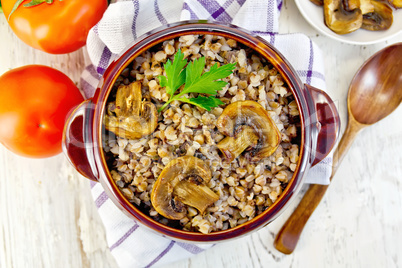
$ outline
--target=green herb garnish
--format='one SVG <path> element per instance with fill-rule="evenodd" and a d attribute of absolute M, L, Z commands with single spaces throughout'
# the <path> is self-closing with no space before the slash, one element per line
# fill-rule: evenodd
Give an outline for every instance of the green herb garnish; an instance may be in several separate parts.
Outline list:
<path fill-rule="evenodd" d="M 228 64 L 218 67 L 216 63 L 212 66 L 208 72 L 203 73 L 206 62 L 205 56 L 187 64 L 187 59 L 184 59 L 184 55 L 179 48 L 172 63 L 169 59 L 164 65 L 166 76 L 159 76 L 160 86 L 166 87 L 166 91 L 170 96 L 169 100 L 157 111 L 161 112 L 170 102 L 177 100 L 198 106 L 209 111 L 214 107 L 224 104 L 221 100 L 215 98 L 217 91 L 222 89 L 228 83 L 217 79 L 222 79 L 233 73 L 236 63 Z M 183 97 L 184 94 L 188 94 L 191 93 L 208 94 L 211 96 L 198 96 L 195 98 L 189 98 Z M 180 93 L 174 95 L 175 93 L 184 83 L 184 86 Z"/>

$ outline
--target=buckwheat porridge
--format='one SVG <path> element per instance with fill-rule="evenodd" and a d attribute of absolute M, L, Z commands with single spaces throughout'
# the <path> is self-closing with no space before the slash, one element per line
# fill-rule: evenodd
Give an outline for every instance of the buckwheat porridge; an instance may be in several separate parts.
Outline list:
<path fill-rule="evenodd" d="M 188 231 L 207 233 L 228 229 L 246 222 L 263 212 L 277 200 L 292 177 L 298 163 L 300 139 L 300 116 L 294 97 L 276 69 L 256 52 L 231 39 L 209 35 L 187 35 L 176 39 L 163 42 L 135 59 L 119 76 L 109 99 L 105 116 L 104 152 L 114 181 L 126 198 L 155 220 L 170 226 Z M 205 60 L 205 67 L 201 66 L 203 73 L 210 72 L 209 78 L 229 64 L 229 74 L 213 82 L 200 81 L 205 84 L 219 82 L 215 86 L 224 85 L 216 93 L 215 99 L 208 94 L 201 94 L 189 76 L 200 64 L 196 63 L 197 58 Z M 182 55 L 181 70 L 187 66 L 184 86 L 182 81 L 174 86 L 179 77 L 177 70 L 174 78 L 172 66 L 179 66 L 179 56 Z M 195 91 L 179 95 L 190 87 Z M 205 97 L 196 100 L 197 96 Z"/>

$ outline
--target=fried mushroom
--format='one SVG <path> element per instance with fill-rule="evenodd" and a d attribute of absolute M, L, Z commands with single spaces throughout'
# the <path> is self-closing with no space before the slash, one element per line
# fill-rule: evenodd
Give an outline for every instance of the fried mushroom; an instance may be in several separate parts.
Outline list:
<path fill-rule="evenodd" d="M 386 30 L 390 28 L 393 22 L 393 15 L 392 10 L 386 3 L 382 2 L 375 1 L 371 1 L 371 3 L 374 7 L 373 11 L 363 15 L 363 19 L 362 28 L 368 30 L 375 31 Z"/>
<path fill-rule="evenodd" d="M 363 15 L 367 13 L 372 12 L 374 11 L 374 7 L 371 0 L 342 0 L 342 4 L 345 10 L 348 11 L 352 11 L 356 9 L 360 9 Z"/>
<path fill-rule="evenodd" d="M 373 2 L 376 0 L 360 0 L 360 7 L 359 7 L 361 10 L 364 17 L 364 14 L 369 13 L 374 11 L 374 6 Z"/>
<path fill-rule="evenodd" d="M 137 81 L 127 85 L 121 85 L 117 90 L 116 97 L 116 101 L 109 104 L 104 119 L 105 128 L 118 136 L 129 139 L 137 139 L 150 134 L 156 129 L 157 125 L 158 115 L 157 110 L 154 104 L 148 101 L 142 101 L 141 82 Z"/>
<path fill-rule="evenodd" d="M 395 9 L 399 9 L 402 8 L 402 0 L 388 0 L 389 4 L 393 6 Z"/>
<path fill-rule="evenodd" d="M 360 28 L 363 21 L 363 17 L 362 12 L 360 8 L 356 8 L 350 11 L 346 10 L 344 5 L 341 0 L 324 0 L 324 12 L 325 24 L 333 31 L 338 34 L 347 34 L 356 30 Z"/>
<path fill-rule="evenodd" d="M 219 199 L 218 195 L 210 189 L 207 185 L 212 176 L 211 171 L 207 164 L 201 159 L 191 156 L 184 156 L 175 159 L 169 162 L 162 171 L 159 176 L 153 187 L 151 195 L 151 201 L 153 206 L 157 212 L 168 219 L 179 220 L 185 217 L 187 212 L 186 206 L 190 206 L 195 208 L 202 214 L 211 205 Z"/>
<path fill-rule="evenodd" d="M 222 152 L 227 159 L 230 162 L 243 153 L 250 161 L 255 162 L 271 155 L 277 148 L 279 146 L 281 135 L 275 124 L 270 117 L 267 112 L 258 102 L 248 100 L 235 102 L 227 106 L 219 117 L 216 124 L 220 132 L 228 137 L 225 138 L 216 145 Z"/>

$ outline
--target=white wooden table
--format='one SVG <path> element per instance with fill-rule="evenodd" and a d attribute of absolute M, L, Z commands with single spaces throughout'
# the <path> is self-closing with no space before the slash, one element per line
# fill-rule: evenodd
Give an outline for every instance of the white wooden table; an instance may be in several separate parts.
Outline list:
<path fill-rule="evenodd" d="M 346 156 L 322 202 L 306 226 L 295 252 L 285 256 L 273 247 L 273 241 L 277 232 L 295 207 L 297 201 L 273 223 L 252 235 L 227 243 L 223 243 L 190 259 L 169 265 L 169 267 L 321 267 L 402 267 L 402 107 L 399 107 L 392 115 L 362 132 Z M 116 267 L 116 263 L 107 246 L 103 227 L 90 194 L 89 183 L 72 169 L 63 154 L 44 160 L 36 160 L 19 157 L 0 146 L 0 268 L 27 267 L 95 267 Z M 325 57 L 326 76 L 328 93 L 338 104 L 344 131 L 346 120 L 346 97 L 349 84 L 354 74 L 362 63 L 375 52 L 390 44 L 402 41 L 402 35 L 376 45 L 364 46 L 350 45 L 333 41 L 317 33 L 301 16 L 292 0 L 285 0 L 280 20 L 280 33 L 304 32 L 321 48 Z M 30 48 L 17 39 L 8 27 L 5 17 L 0 15 L 0 75 L 11 68 L 29 64 L 46 64 L 67 73 L 73 80 L 78 81 L 83 67 L 83 50 L 66 55 L 50 55 Z"/>

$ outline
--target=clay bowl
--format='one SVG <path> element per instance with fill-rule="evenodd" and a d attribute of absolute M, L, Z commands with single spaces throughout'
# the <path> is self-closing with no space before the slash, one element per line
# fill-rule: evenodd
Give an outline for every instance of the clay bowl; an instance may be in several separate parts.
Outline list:
<path fill-rule="evenodd" d="M 90 179 L 101 183 L 109 198 L 126 214 L 140 224 L 159 234 L 175 240 L 190 242 L 213 242 L 224 241 L 242 236 L 257 230 L 270 223 L 283 212 L 300 189 L 309 168 L 324 159 L 333 147 L 339 132 L 339 115 L 332 101 L 325 92 L 302 83 L 295 71 L 284 57 L 271 45 L 263 39 L 233 25 L 211 23 L 203 21 L 188 21 L 168 25 L 148 33 L 138 40 L 113 61 L 105 72 L 93 98 L 86 100 L 74 110 L 66 123 L 63 146 L 65 153 L 70 161 L 81 174 Z M 291 90 L 299 108 L 301 124 L 299 161 L 293 176 L 285 189 L 276 202 L 259 215 L 245 223 L 226 230 L 205 234 L 180 230 L 166 226 L 150 218 L 127 200 L 119 190 L 112 178 L 103 152 L 102 137 L 103 126 L 102 122 L 108 97 L 117 78 L 133 59 L 150 48 L 166 40 L 189 34 L 208 34 L 219 35 L 233 39 L 253 49 L 268 60 L 281 74 Z"/>

